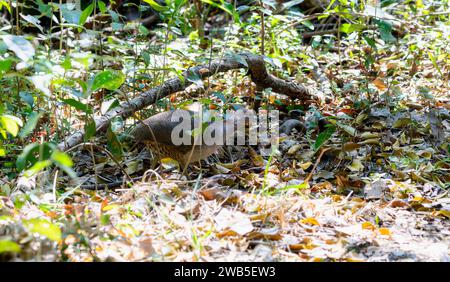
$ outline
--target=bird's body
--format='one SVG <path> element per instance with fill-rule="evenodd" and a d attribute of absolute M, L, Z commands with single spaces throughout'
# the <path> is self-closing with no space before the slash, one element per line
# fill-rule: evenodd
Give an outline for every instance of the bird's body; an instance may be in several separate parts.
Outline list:
<path fill-rule="evenodd" d="M 181 120 L 171 121 L 176 110 L 172 110 L 159 113 L 145 120 L 141 123 L 137 125 L 131 134 L 137 142 L 145 143 L 160 159 L 167 157 L 171 158 L 179 162 L 182 166 L 205 159 L 216 152 L 223 143 L 206 145 L 203 139 L 200 143 L 195 143 L 191 133 L 195 125 L 194 119 L 198 116 L 196 112 L 188 111 L 184 112 L 189 114 L 191 127 L 187 126 L 183 126 L 182 130 L 183 134 L 188 134 L 190 141 L 188 144 L 175 144 L 172 133 L 176 128 L 180 128 Z M 232 126 L 234 131 L 234 122 L 219 120 L 207 123 L 221 136 L 225 136 L 224 132 Z M 188 120 L 184 125 L 190 125 Z"/>

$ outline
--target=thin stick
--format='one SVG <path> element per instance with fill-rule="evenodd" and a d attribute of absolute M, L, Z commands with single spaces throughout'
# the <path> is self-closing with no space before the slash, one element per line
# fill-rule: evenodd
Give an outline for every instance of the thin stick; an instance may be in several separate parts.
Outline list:
<path fill-rule="evenodd" d="M 318 164 L 319 164 L 322 157 L 325 152 L 331 149 L 332 148 L 324 148 L 326 149 L 322 149 L 320 154 L 317 159 L 311 171 L 307 177 L 304 181 L 306 183 L 308 183 L 312 177 L 313 174 Z"/>

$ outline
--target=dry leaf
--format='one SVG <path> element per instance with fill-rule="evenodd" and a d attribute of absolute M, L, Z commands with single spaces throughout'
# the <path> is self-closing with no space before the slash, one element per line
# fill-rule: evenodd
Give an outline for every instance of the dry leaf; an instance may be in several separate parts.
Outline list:
<path fill-rule="evenodd" d="M 377 88 L 378 90 L 383 91 L 388 88 L 387 87 L 387 86 L 382 79 L 378 78 L 377 78 L 371 83 L 374 84 Z"/>

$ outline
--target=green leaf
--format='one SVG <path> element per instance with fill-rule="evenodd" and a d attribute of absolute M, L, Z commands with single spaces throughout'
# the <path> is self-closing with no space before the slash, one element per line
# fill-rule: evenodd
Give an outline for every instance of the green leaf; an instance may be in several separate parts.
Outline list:
<path fill-rule="evenodd" d="M 92 14 L 94 7 L 93 3 L 92 3 L 86 7 L 82 12 L 80 16 L 78 24 L 82 26 L 84 25 L 88 17 Z"/>
<path fill-rule="evenodd" d="M 201 76 L 198 72 L 193 71 L 192 69 L 188 69 L 186 78 L 187 80 L 192 82 L 196 85 L 201 87 L 202 85 L 203 87 L 203 82 Z"/>
<path fill-rule="evenodd" d="M 381 20 L 375 20 L 375 22 L 378 26 L 380 33 L 380 38 L 386 42 L 394 42 L 397 40 L 393 36 L 391 32 L 392 32 L 392 25 L 389 23 L 385 21 Z"/>
<path fill-rule="evenodd" d="M 12 61 L 11 59 L 7 59 L 3 60 L 0 60 L 0 73 L 4 72 L 8 72 L 11 69 Z"/>
<path fill-rule="evenodd" d="M 329 126 L 329 127 L 318 135 L 316 139 L 313 147 L 314 149 L 314 151 L 318 151 L 325 142 L 328 141 L 336 130 L 336 127 L 334 126 Z"/>
<path fill-rule="evenodd" d="M 7 1 L 3 0 L 1 0 L 0 3 L 0 9 L 1 11 L 3 7 L 7 7 L 5 8 L 9 11 L 10 15 L 12 13 L 11 8 Z"/>
<path fill-rule="evenodd" d="M 102 214 L 100 217 L 100 221 L 101 225 L 109 225 L 110 223 L 110 215 L 106 214 Z"/>
<path fill-rule="evenodd" d="M 107 132 L 106 136 L 107 138 L 107 145 L 111 153 L 118 159 L 122 159 L 123 155 L 123 150 L 122 145 L 118 139 L 116 135 L 111 128 L 111 126 L 109 126 Z"/>
<path fill-rule="evenodd" d="M 376 49 L 376 47 L 375 40 L 374 40 L 371 38 L 367 36 L 363 36 L 364 40 L 366 41 L 368 45 L 374 49 Z"/>
<path fill-rule="evenodd" d="M 306 21 L 302 21 L 301 24 L 307 27 L 308 29 L 313 30 L 315 29 L 313 23 L 311 21 L 307 20 Z"/>
<path fill-rule="evenodd" d="M 31 107 L 35 106 L 34 105 L 34 98 L 32 94 L 28 92 L 24 91 L 20 91 L 19 96 Z"/>
<path fill-rule="evenodd" d="M 67 99 L 63 99 L 62 101 L 67 104 L 74 107 L 75 108 L 88 114 L 92 114 L 93 112 L 92 108 L 89 105 L 81 103 L 81 102 L 71 98 Z"/>
<path fill-rule="evenodd" d="M 148 3 L 155 11 L 160 12 L 166 11 L 169 8 L 164 6 L 159 5 L 156 1 L 152 0 L 144 0 L 144 2 Z"/>
<path fill-rule="evenodd" d="M 149 35 L 150 33 L 150 31 L 143 25 L 139 25 L 138 29 L 141 34 L 145 36 Z"/>
<path fill-rule="evenodd" d="M 52 155 L 52 160 L 60 166 L 71 167 L 73 166 L 73 162 L 71 158 L 67 153 L 59 151 L 54 151 Z"/>
<path fill-rule="evenodd" d="M 51 240 L 56 242 L 60 241 L 62 237 L 62 233 L 59 227 L 56 225 L 44 219 L 34 218 L 36 219 L 24 220 L 23 222 L 24 226 L 31 232 L 38 233 L 46 237 Z"/>
<path fill-rule="evenodd" d="M 42 161 L 38 161 L 34 163 L 32 167 L 28 169 L 25 173 L 25 176 L 30 177 L 43 170 L 51 165 L 53 163 L 49 160 L 44 160 Z"/>
<path fill-rule="evenodd" d="M 201 0 L 201 1 L 210 5 L 216 8 L 218 8 L 224 11 L 234 17 L 235 22 L 239 22 L 240 21 L 239 17 L 239 13 L 235 10 L 234 6 L 232 3 L 228 3 L 222 0 L 220 2 L 222 3 L 217 3 L 213 1 L 209 0 Z"/>
<path fill-rule="evenodd" d="M 23 61 L 27 61 L 32 58 L 35 54 L 35 50 L 32 44 L 22 36 L 4 35 L 0 37 L 1 38 L 2 38 L 4 43 L 5 43 L 9 50 L 13 51 L 17 57 L 21 59 Z"/>
<path fill-rule="evenodd" d="M 12 241 L 8 240 L 0 240 L 0 254 L 3 253 L 7 252 L 14 253 L 19 253 L 21 250 L 20 246 L 16 243 Z M 1 1 L 0 3 L 0 9 L 1 7 Z"/>
<path fill-rule="evenodd" d="M 365 25 L 359 24 L 354 24 L 344 23 L 343 25 L 342 23 L 340 30 L 345 33 L 349 34 L 354 32 L 356 31 L 360 31 L 364 29 L 365 27 Z"/>
<path fill-rule="evenodd" d="M 38 160 L 45 160 L 49 159 L 53 151 L 57 149 L 55 144 L 46 142 L 42 144 L 37 143 L 33 143 L 29 144 L 23 149 L 21 154 L 18 157 L 16 161 L 16 166 L 19 171 L 23 170 L 30 166 L 34 165 Z M 38 154 L 39 158 L 36 156 Z"/>
<path fill-rule="evenodd" d="M 66 56 L 64 60 L 61 64 L 61 68 L 62 66 L 65 70 L 69 70 L 73 67 L 72 66 L 71 60 L 69 56 Z"/>
<path fill-rule="evenodd" d="M 97 3 L 101 13 L 104 14 L 106 14 L 107 10 L 106 4 L 102 1 L 98 1 Z"/>
<path fill-rule="evenodd" d="M 13 136 L 17 136 L 19 130 L 19 126 L 21 126 L 23 125 L 21 120 L 19 118 L 9 115 L 3 115 L 1 116 L 0 117 L 0 122 L 4 129 Z"/>
<path fill-rule="evenodd" d="M 28 144 L 22 151 L 22 152 L 18 157 L 16 161 L 16 166 L 19 171 L 21 171 L 25 169 L 27 164 L 27 162 L 33 162 L 37 159 L 33 156 L 33 152 L 34 152 L 39 148 L 40 144 L 36 143 L 31 143 L 33 144 Z"/>
<path fill-rule="evenodd" d="M 30 134 L 35 128 L 40 118 L 43 114 L 43 113 L 32 112 L 28 117 L 28 119 L 25 125 L 21 130 L 19 133 L 19 137 L 23 139 L 24 138 Z"/>
<path fill-rule="evenodd" d="M 95 76 L 92 83 L 91 90 L 93 92 L 99 89 L 104 88 L 108 89 L 109 90 L 114 90 L 118 88 L 122 85 L 125 80 L 125 76 L 122 72 L 111 70 L 106 70 L 95 75 Z"/>
<path fill-rule="evenodd" d="M 61 6 L 60 4 L 60 9 L 62 16 L 68 23 L 77 25 L 80 21 L 81 16 L 82 12 L 73 8 L 71 9 L 69 9 L 70 5 L 66 4 L 62 4 Z"/>
<path fill-rule="evenodd" d="M 47 4 L 44 4 L 42 0 L 38 0 L 38 9 L 39 11 L 42 15 L 43 16 L 51 17 L 52 15 L 52 11 L 53 11 L 51 6 Z"/>
<path fill-rule="evenodd" d="M 95 137 L 96 131 L 96 124 L 94 120 L 90 117 L 89 117 L 86 122 L 84 128 L 85 134 L 84 139 L 85 141 L 89 141 L 94 135 Z"/>
<path fill-rule="evenodd" d="M 442 73 L 440 68 L 437 62 L 437 60 L 436 56 L 435 56 L 430 52 L 428 52 L 428 55 L 433 65 L 437 70 L 442 77 L 443 75 L 443 73 Z"/>

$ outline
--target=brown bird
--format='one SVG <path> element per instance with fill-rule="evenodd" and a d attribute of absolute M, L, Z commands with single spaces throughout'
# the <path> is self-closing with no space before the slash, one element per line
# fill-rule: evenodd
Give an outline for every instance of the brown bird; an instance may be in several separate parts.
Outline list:
<path fill-rule="evenodd" d="M 191 111 L 184 111 L 190 119 L 186 121 L 177 119 L 172 122 L 172 118 L 176 110 L 171 110 L 156 114 L 137 125 L 131 133 L 136 141 L 146 144 L 150 150 L 156 154 L 159 159 L 168 157 L 178 161 L 180 165 L 184 166 L 205 159 L 216 152 L 218 148 L 222 146 L 228 139 L 235 137 L 229 134 L 234 134 L 236 121 L 240 120 L 232 115 L 231 119 L 223 120 L 219 120 L 195 125 L 195 118 L 198 118 L 198 113 Z M 202 133 L 192 134 L 192 130 L 196 127 L 204 129 L 206 124 L 209 131 L 210 130 L 214 132 L 213 136 L 218 136 L 219 142 L 213 143 L 204 140 L 198 141 L 199 137 Z M 182 132 L 181 136 L 188 136 L 188 144 L 175 144 L 173 139 L 172 132 L 177 129 L 179 130 L 182 122 L 183 122 Z"/>

